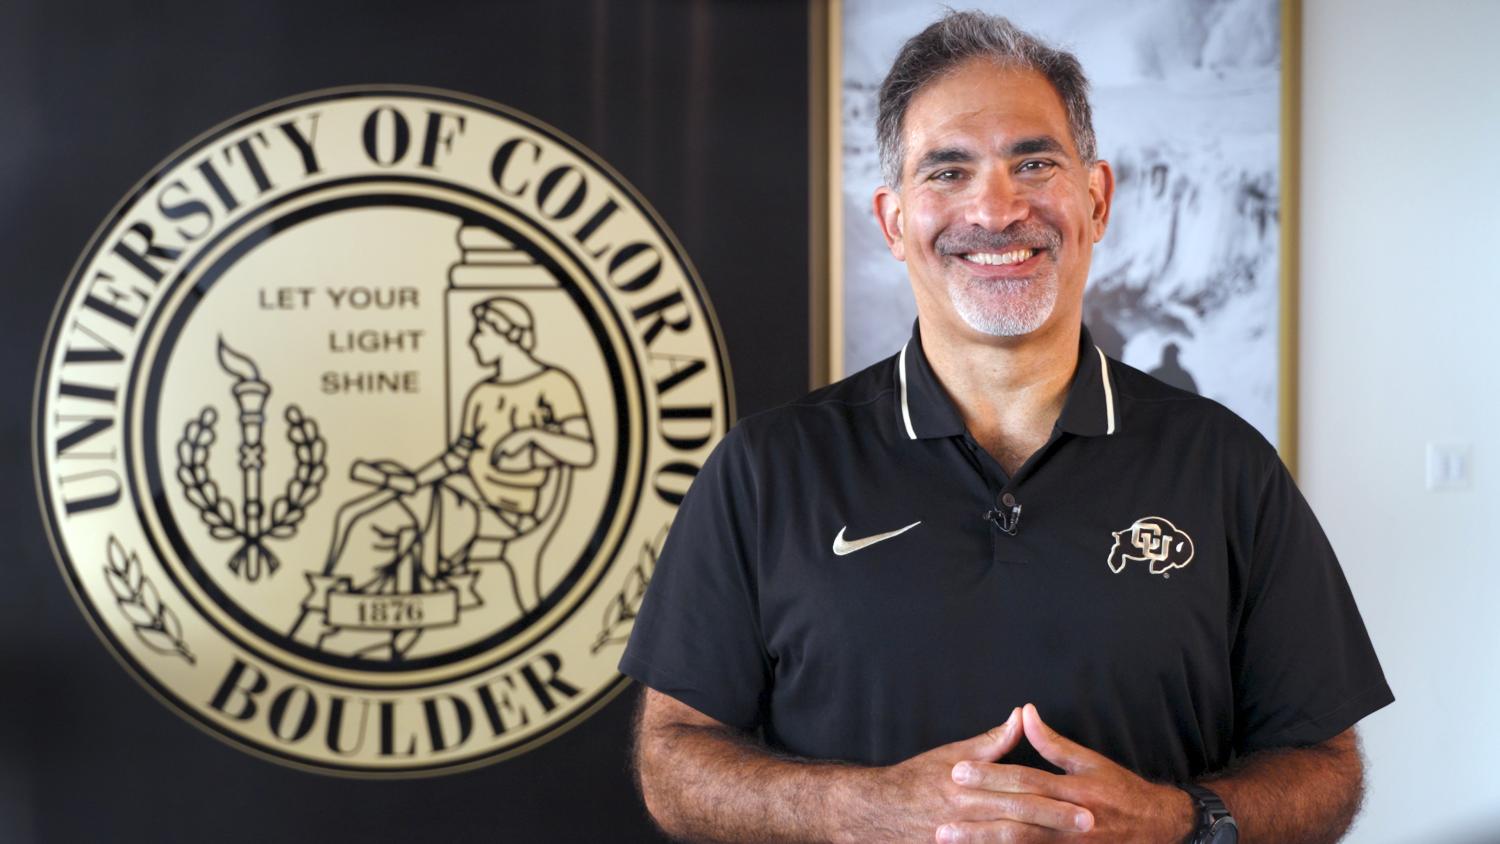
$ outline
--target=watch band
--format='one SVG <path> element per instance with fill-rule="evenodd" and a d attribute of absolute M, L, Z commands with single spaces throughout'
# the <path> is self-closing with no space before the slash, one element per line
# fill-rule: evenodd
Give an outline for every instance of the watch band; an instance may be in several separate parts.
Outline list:
<path fill-rule="evenodd" d="M 1223 800 L 1218 794 L 1203 786 L 1194 784 L 1180 784 L 1180 788 L 1186 792 L 1193 800 L 1198 813 L 1196 829 L 1186 844 L 1214 844 L 1237 841 L 1237 825 Z"/>

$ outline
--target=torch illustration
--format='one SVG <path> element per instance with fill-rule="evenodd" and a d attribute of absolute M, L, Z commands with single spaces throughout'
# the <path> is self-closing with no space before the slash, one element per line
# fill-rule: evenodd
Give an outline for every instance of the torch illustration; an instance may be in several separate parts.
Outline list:
<path fill-rule="evenodd" d="M 209 453 L 217 437 L 218 411 L 210 404 L 187 421 L 177 445 L 177 475 L 185 499 L 197 511 L 213 540 L 240 543 L 228 563 L 231 572 L 251 582 L 274 574 L 281 565 L 267 543 L 292 538 L 318 496 L 327 474 L 327 445 L 315 420 L 305 415 L 295 403 L 285 407 L 286 432 L 295 464 L 284 493 L 266 505 L 262 486 L 265 458 L 264 433 L 265 411 L 271 388 L 252 359 L 230 347 L 219 337 L 217 358 L 223 370 L 235 379 L 231 389 L 239 411 L 241 440 L 238 452 L 243 495 L 240 507 L 222 494 L 209 469 Z"/>
<path fill-rule="evenodd" d="M 274 574 L 279 566 L 277 559 L 264 545 L 262 519 L 264 512 L 261 485 L 265 451 L 262 441 L 265 405 L 271 390 L 270 385 L 261 378 L 258 368 L 251 359 L 228 346 L 221 337 L 218 344 L 218 359 L 222 368 L 236 379 L 231 390 L 237 404 L 242 435 L 239 451 L 243 490 L 242 507 L 243 522 L 240 526 L 241 545 L 230 560 L 230 570 L 252 582 L 258 580 L 264 567 L 265 574 Z"/>

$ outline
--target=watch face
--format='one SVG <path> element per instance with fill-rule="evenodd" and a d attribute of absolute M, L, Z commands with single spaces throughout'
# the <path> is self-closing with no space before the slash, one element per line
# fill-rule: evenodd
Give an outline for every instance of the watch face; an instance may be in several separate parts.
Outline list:
<path fill-rule="evenodd" d="M 1238 844 L 1238 835 L 1237 826 L 1231 818 L 1222 818 L 1213 824 L 1205 840 L 1207 844 Z"/>

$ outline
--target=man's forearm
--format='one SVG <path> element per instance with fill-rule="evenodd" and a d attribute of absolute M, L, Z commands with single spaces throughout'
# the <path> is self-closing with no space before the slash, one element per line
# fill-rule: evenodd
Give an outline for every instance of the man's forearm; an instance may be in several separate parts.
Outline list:
<path fill-rule="evenodd" d="M 1247 757 L 1226 771 L 1201 783 L 1221 795 L 1241 830 L 1241 841 L 1251 844 L 1327 844 L 1338 841 L 1348 829 L 1360 806 L 1363 794 L 1363 765 L 1357 740 L 1352 731 L 1326 743 L 1312 747 L 1263 751 Z"/>
<path fill-rule="evenodd" d="M 878 813 L 861 809 L 868 801 L 876 769 L 831 762 L 802 760 L 775 754 L 752 740 L 718 728 L 679 724 L 656 728 L 651 751 L 640 757 L 642 788 L 650 813 L 671 837 L 696 841 L 733 842 L 829 841 L 846 840 L 857 830 L 870 831 Z M 875 840 L 863 834 L 859 840 Z"/>
<path fill-rule="evenodd" d="M 980 827 L 1047 838 L 1053 830 L 1071 832 L 1085 808 L 1102 840 L 1156 841 L 1172 844 L 1187 840 L 1195 822 L 1190 798 L 1175 786 L 1155 784 L 1050 730 L 1032 709 L 981 735 L 930 750 L 891 767 L 869 767 L 788 757 L 771 751 L 748 736 L 649 689 L 637 729 L 636 766 L 648 810 L 669 835 L 699 841 L 931 841 L 940 826 L 977 834 Z M 1250 844 L 1319 844 L 1337 841 L 1348 828 L 1362 796 L 1363 767 L 1353 729 L 1318 746 L 1259 752 L 1202 781 L 1224 799 Z M 997 762 L 1013 750 L 1022 737 L 1023 721 L 1026 739 L 1067 774 L 1055 775 Z"/>
<path fill-rule="evenodd" d="M 1013 751 L 1021 739 L 1020 709 L 1014 709 L 1005 723 L 972 737 L 942 745 L 892 765 L 873 767 L 788 757 L 769 750 L 744 733 L 662 693 L 646 689 L 636 729 L 635 763 L 648 810 L 669 834 L 694 840 L 729 842 L 829 841 L 868 844 L 933 840 L 940 825 L 1008 816 L 1058 829 L 1079 829 L 1078 806 L 1024 795 L 987 793 L 957 784 L 952 772 L 959 762 L 990 762 Z"/>

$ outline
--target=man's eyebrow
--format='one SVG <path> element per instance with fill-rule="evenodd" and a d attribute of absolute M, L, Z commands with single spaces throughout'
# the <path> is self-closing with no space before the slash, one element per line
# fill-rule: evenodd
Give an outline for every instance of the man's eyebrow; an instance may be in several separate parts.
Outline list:
<path fill-rule="evenodd" d="M 957 147 L 941 147 L 929 151 L 922 155 L 914 167 L 914 172 L 920 173 L 930 168 L 940 165 L 973 162 L 976 158 L 975 154 L 965 149 Z"/>
<path fill-rule="evenodd" d="M 1064 155 L 1068 153 L 1067 148 L 1056 139 L 1051 136 L 1045 135 L 1022 139 L 1010 145 L 1007 151 L 1007 157 L 1014 157 L 1042 153 L 1048 153 Z"/>

